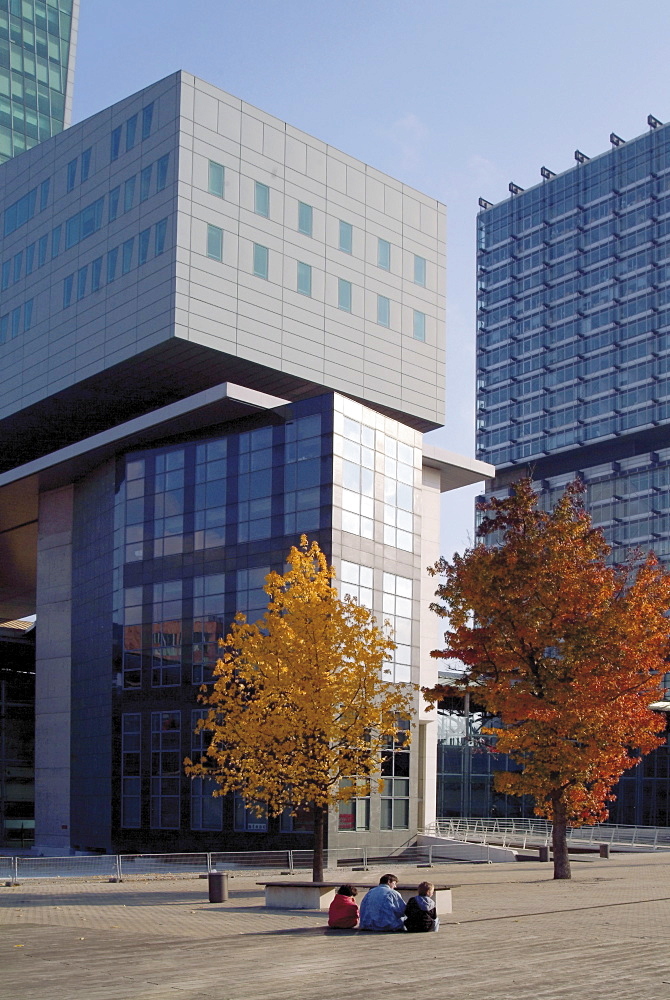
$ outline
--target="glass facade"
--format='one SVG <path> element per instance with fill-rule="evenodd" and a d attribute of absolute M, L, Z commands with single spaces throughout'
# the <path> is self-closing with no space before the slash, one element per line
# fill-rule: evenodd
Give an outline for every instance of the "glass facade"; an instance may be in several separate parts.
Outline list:
<path fill-rule="evenodd" d="M 661 126 L 543 183 L 482 211 L 478 218 L 478 457 L 498 467 L 489 495 L 504 495 L 513 479 L 531 470 L 543 505 L 551 508 L 567 483 L 578 475 L 584 483 L 586 507 L 612 547 L 612 562 L 623 562 L 632 549 L 653 550 L 661 561 L 670 561 L 670 450 L 666 447 L 670 408 L 670 126 Z M 609 815 L 619 823 L 668 824 L 668 747 L 662 747 L 621 780 Z"/>
<path fill-rule="evenodd" d="M 61 131 L 68 123 L 68 73 L 73 62 L 72 23 L 78 12 L 78 0 L 0 0 L 0 163 Z"/>

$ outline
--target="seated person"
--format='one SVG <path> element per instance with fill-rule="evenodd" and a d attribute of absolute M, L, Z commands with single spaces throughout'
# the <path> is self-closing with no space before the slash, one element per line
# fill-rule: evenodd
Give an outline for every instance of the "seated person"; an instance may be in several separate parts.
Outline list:
<path fill-rule="evenodd" d="M 405 904 L 400 893 L 395 888 L 398 882 L 397 876 L 390 874 L 386 874 L 381 877 L 378 885 L 367 892 L 362 901 L 360 909 L 360 929 L 374 931 L 403 931 Z"/>
<path fill-rule="evenodd" d="M 354 928 L 358 922 L 359 916 L 359 909 L 354 898 L 358 891 L 354 885 L 344 884 L 340 888 L 331 903 L 329 909 L 328 927 L 339 929 Z"/>
<path fill-rule="evenodd" d="M 432 882 L 424 881 L 418 885 L 418 895 L 409 899 L 405 911 L 406 920 L 405 927 L 408 932 L 418 932 L 439 931 L 439 920 L 437 916 L 435 903 L 433 898 L 434 892 L 434 886 Z"/>

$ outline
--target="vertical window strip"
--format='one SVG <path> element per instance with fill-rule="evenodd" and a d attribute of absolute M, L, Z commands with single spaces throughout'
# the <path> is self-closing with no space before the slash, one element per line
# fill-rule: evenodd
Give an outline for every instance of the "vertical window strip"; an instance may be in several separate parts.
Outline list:
<path fill-rule="evenodd" d="M 254 243 L 253 248 L 253 271 L 254 275 L 267 280 L 269 272 L 269 253 L 268 248 Z"/>
<path fill-rule="evenodd" d="M 206 253 L 209 258 L 222 262 L 223 246 L 223 230 L 215 225 L 208 224 L 207 229 L 207 247 Z"/>
<path fill-rule="evenodd" d="M 419 341 L 425 342 L 426 338 L 426 314 L 418 310 L 413 310 L 413 338 Z"/>
<path fill-rule="evenodd" d="M 102 263 L 104 258 L 98 257 L 91 263 L 91 291 L 94 292 L 99 290 L 101 286 Z"/>
<path fill-rule="evenodd" d="M 138 263 L 140 266 L 146 263 L 148 257 L 151 231 L 151 227 L 149 227 L 139 233 L 138 258 Z"/>
<path fill-rule="evenodd" d="M 136 113 L 127 120 L 126 125 L 126 147 L 125 145 L 126 152 L 130 151 L 134 146 L 136 141 L 137 126 L 138 120 L 138 114 Z"/>
<path fill-rule="evenodd" d="M 344 311 L 351 313 L 352 309 L 352 285 L 350 281 L 340 278 L 338 280 L 338 308 Z"/>
<path fill-rule="evenodd" d="M 303 234 L 312 237 L 313 233 L 313 209 L 311 205 L 302 202 L 298 202 L 298 231 Z"/>
<path fill-rule="evenodd" d="M 156 176 L 156 191 L 159 192 L 165 189 L 167 181 L 169 162 L 169 154 L 166 154 L 159 158 L 156 165 L 157 169 Z"/>
<path fill-rule="evenodd" d="M 73 285 L 74 279 L 74 275 L 71 274 L 65 277 L 63 284 L 63 308 L 70 307 L 72 300 Z"/>
<path fill-rule="evenodd" d="M 224 198 L 225 180 L 225 173 L 223 165 L 210 160 L 208 167 L 208 192 L 220 198 Z"/>
<path fill-rule="evenodd" d="M 390 301 L 388 297 L 379 295 L 377 297 L 377 323 L 382 326 L 386 327 L 390 327 Z"/>
<path fill-rule="evenodd" d="M 69 162 L 67 168 L 67 183 L 66 188 L 68 193 L 74 189 L 76 183 L 77 167 L 78 161 L 77 158 Z"/>
<path fill-rule="evenodd" d="M 120 126 L 112 130 L 110 142 L 110 160 L 113 162 L 119 157 L 120 150 L 122 127 Z"/>
<path fill-rule="evenodd" d="M 143 140 L 149 137 L 151 133 L 153 121 L 154 103 L 152 102 L 142 109 L 142 138 Z"/>
<path fill-rule="evenodd" d="M 151 164 L 144 168 L 143 168 L 140 174 L 140 202 L 146 201 L 150 195 L 151 183 L 153 168 L 153 164 Z"/>
<path fill-rule="evenodd" d="M 414 283 L 419 285 L 425 287 L 426 283 L 426 259 L 418 255 L 414 255 Z"/>
<path fill-rule="evenodd" d="M 339 222 L 339 249 L 347 253 L 352 253 L 353 245 L 353 228 L 351 224 L 341 220 Z"/>
<path fill-rule="evenodd" d="M 270 188 L 266 185 L 256 180 L 255 184 L 254 201 L 254 209 L 255 213 L 264 217 L 269 217 L 270 201 Z"/>
<path fill-rule="evenodd" d="M 297 265 L 297 291 L 302 294 L 311 297 L 312 293 L 312 267 L 306 263 L 298 262 Z"/>
<path fill-rule="evenodd" d="M 122 275 L 128 274 L 132 267 L 134 244 L 134 237 L 132 237 L 124 242 L 122 248 Z"/>
<path fill-rule="evenodd" d="M 92 150 L 90 147 L 82 152 L 81 163 L 81 170 L 80 183 L 84 183 L 88 180 L 90 169 Z"/>
<path fill-rule="evenodd" d="M 391 246 L 390 242 L 382 238 L 378 238 L 378 257 L 377 262 L 379 267 L 385 270 L 390 270 L 391 258 Z"/>
<path fill-rule="evenodd" d="M 157 256 L 161 255 L 164 251 L 165 247 L 167 226 L 167 217 L 157 223 L 155 228 L 155 232 L 154 255 Z"/>

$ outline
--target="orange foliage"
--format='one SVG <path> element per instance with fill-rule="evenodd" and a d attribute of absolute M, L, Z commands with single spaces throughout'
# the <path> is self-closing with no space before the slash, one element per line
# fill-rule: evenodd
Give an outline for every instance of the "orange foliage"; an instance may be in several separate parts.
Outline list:
<path fill-rule="evenodd" d="M 449 622 L 445 649 L 432 655 L 459 659 L 466 665 L 465 684 L 476 688 L 476 699 L 501 720 L 496 749 L 523 765 L 522 773 L 497 773 L 494 785 L 503 793 L 534 796 L 536 814 L 577 825 L 605 820 L 611 787 L 626 769 L 662 742 L 658 736 L 665 719 L 647 707 L 658 697 L 670 636 L 670 577 L 651 554 L 639 566 L 608 567 L 609 548 L 583 508 L 580 483 L 570 484 L 552 512 L 539 511 L 530 480 L 522 480 L 508 498 L 481 504 L 486 516 L 478 532 L 492 544 L 480 543 L 449 563 L 443 559 L 430 571 L 444 579 L 435 594 L 442 600 L 432 608 Z"/>

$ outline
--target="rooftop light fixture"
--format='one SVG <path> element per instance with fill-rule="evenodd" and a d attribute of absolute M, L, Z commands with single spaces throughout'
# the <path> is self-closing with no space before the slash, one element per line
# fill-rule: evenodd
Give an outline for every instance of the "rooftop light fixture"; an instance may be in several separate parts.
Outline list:
<path fill-rule="evenodd" d="M 515 184 L 514 182 L 510 182 L 508 186 L 510 193 L 514 196 L 523 193 L 525 189 Z"/>
<path fill-rule="evenodd" d="M 650 114 L 647 118 L 647 123 L 651 129 L 657 128 L 663 125 L 663 123 L 652 115 Z"/>
<path fill-rule="evenodd" d="M 618 147 L 625 144 L 625 140 L 624 140 L 619 136 L 613 132 L 611 132 L 609 138 L 610 143 L 615 147 Z"/>
<path fill-rule="evenodd" d="M 544 180 L 549 180 L 556 177 L 556 173 L 550 170 L 543 165 L 541 168 L 541 175 Z"/>
<path fill-rule="evenodd" d="M 479 207 L 483 210 L 489 209 L 494 206 L 492 203 L 481 197 L 478 200 Z"/>
<path fill-rule="evenodd" d="M 585 163 L 589 161 L 590 157 L 585 154 L 577 149 L 574 153 L 574 157 L 577 163 L 581 164 Z"/>

